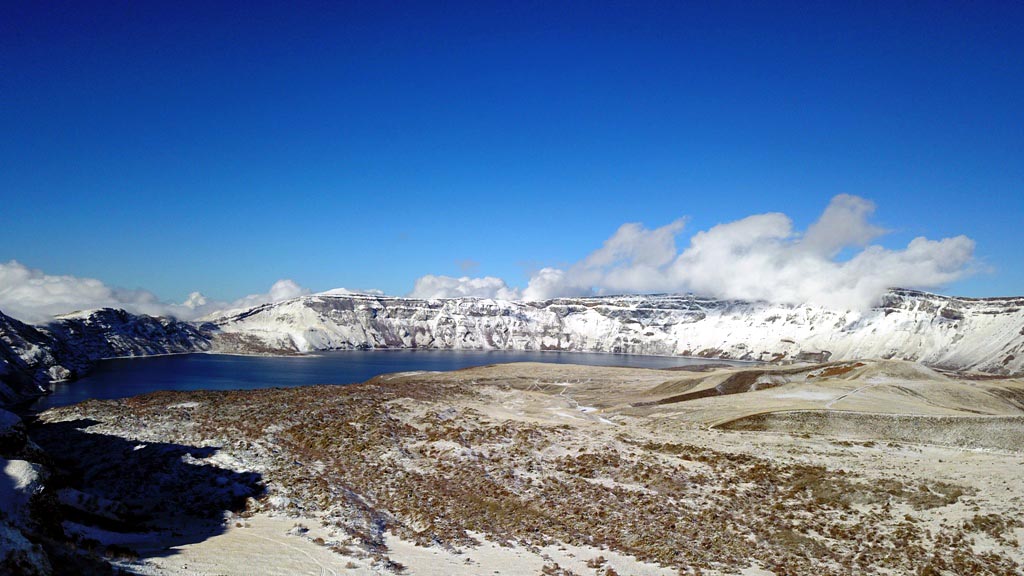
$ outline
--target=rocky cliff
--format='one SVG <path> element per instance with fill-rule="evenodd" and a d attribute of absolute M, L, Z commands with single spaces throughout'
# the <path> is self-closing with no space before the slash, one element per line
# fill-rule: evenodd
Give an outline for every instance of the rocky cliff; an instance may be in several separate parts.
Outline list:
<path fill-rule="evenodd" d="M 942 368 L 1004 374 L 1024 372 L 1024 298 L 969 299 L 943 296 L 908 290 L 890 290 L 879 307 L 863 312 L 833 310 L 811 305 L 780 305 L 761 302 L 728 301 L 678 295 L 567 298 L 538 302 L 515 302 L 480 299 L 426 300 L 355 295 L 312 295 L 208 319 L 216 350 L 245 353 L 303 352 L 343 348 L 420 348 L 550 350 L 717 357 L 763 361 L 786 361 L 870 358 L 911 360 Z"/>
<path fill-rule="evenodd" d="M 41 326 L 32 326 L 0 313 L 0 404 L 12 403 L 43 393 L 47 383 L 80 377 L 89 371 L 96 360 L 105 358 L 191 352 L 208 350 L 210 346 L 209 336 L 194 325 L 165 318 L 129 314 L 123 310 L 101 309 L 58 317 L 51 323 Z"/>

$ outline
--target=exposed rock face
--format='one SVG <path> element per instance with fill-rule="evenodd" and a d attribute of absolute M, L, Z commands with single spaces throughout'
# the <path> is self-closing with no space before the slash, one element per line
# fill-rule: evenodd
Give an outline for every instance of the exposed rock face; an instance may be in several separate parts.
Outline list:
<path fill-rule="evenodd" d="M 92 368 L 94 361 L 105 358 L 202 351 L 211 348 L 208 336 L 195 326 L 171 319 L 129 314 L 123 310 L 101 309 L 61 317 L 46 326 L 30 326 L 0 313 L 0 404 L 14 402 L 42 393 L 49 382 L 79 378 Z"/>
<path fill-rule="evenodd" d="M 0 313 L 0 404 L 16 401 L 22 398 L 43 393 L 43 384 L 70 378 L 87 369 L 89 362 L 85 356 L 73 350 L 43 330 L 26 324 Z"/>
<path fill-rule="evenodd" d="M 46 330 L 59 341 L 92 360 L 117 357 L 182 353 L 208 350 L 210 346 L 208 336 L 194 325 L 167 318 L 131 314 L 123 310 L 106 308 L 78 314 L 59 317 L 57 321 L 47 326 Z"/>
<path fill-rule="evenodd" d="M 21 419 L 15 414 L 0 408 L 0 455 L 9 454 L 14 454 L 24 446 L 27 440 L 26 429 Z"/>
<path fill-rule="evenodd" d="M 975 299 L 948 297 L 907 290 L 891 290 L 878 307 L 865 312 L 832 310 L 810 305 L 779 305 L 760 302 L 727 301 L 676 295 L 567 298 L 538 302 L 514 302 L 480 299 L 427 300 L 356 295 L 311 295 L 210 319 L 216 350 L 233 352 L 301 352 L 347 348 L 418 348 L 552 350 L 716 357 L 765 361 L 818 361 L 863 358 L 901 359 L 921 362 L 936 367 L 1007 374 L 1024 372 L 1024 298 Z"/>
<path fill-rule="evenodd" d="M 25 459 L 38 457 L 38 447 L 28 439 L 24 423 L 14 414 L 0 408 L 0 574 L 51 574 L 52 567 L 48 557 L 39 544 L 40 534 L 46 532 L 46 521 L 40 519 L 39 508 L 44 508 L 46 471 L 41 465 Z"/>

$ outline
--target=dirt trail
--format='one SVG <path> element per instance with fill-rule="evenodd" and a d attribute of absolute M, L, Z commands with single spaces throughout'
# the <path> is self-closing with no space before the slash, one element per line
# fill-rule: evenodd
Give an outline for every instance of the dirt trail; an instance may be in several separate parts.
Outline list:
<path fill-rule="evenodd" d="M 872 383 L 857 388 L 847 393 L 841 395 L 828 402 L 823 407 L 827 409 L 832 409 L 834 405 L 838 402 L 855 395 L 865 390 L 873 388 L 879 385 L 881 383 Z"/>

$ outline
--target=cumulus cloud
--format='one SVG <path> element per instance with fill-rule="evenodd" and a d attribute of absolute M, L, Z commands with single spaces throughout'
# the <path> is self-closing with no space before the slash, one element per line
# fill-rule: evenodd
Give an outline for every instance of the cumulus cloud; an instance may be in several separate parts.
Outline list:
<path fill-rule="evenodd" d="M 131 305 L 134 309 L 149 313 L 160 303 L 154 295 L 141 291 L 125 291 L 112 288 L 95 279 L 63 275 L 48 275 L 37 269 L 31 269 L 13 260 L 5 264 L 0 263 L 0 310 L 10 315 L 28 322 L 37 322 L 47 320 L 53 315 L 88 308 Z"/>
<path fill-rule="evenodd" d="M 251 294 L 234 301 L 227 305 L 220 303 L 213 305 L 206 303 L 204 314 L 208 314 L 216 312 L 215 308 L 244 309 L 267 303 L 282 301 L 305 295 L 311 294 L 310 290 L 299 285 L 291 279 L 282 279 L 275 282 L 267 293 L 257 294 Z"/>
<path fill-rule="evenodd" d="M 636 223 L 623 225 L 598 249 L 579 262 L 566 268 L 543 268 L 532 276 L 521 297 L 529 301 L 563 296 L 652 292 L 691 292 L 712 297 L 770 301 L 784 303 L 811 303 L 840 308 L 863 309 L 876 304 L 889 287 L 937 288 L 971 273 L 975 243 L 964 235 L 937 241 L 915 237 L 905 249 L 887 249 L 870 243 L 887 231 L 868 222 L 875 208 L 872 202 L 849 194 L 834 197 L 819 219 L 803 233 L 794 230 L 791 219 L 780 213 L 759 214 L 696 232 L 682 253 L 676 248 L 676 239 L 685 226 L 682 219 L 652 231 Z M 846 260 L 836 259 L 844 250 L 859 250 Z"/>
<path fill-rule="evenodd" d="M 488 298 L 507 300 L 517 300 L 520 296 L 518 290 L 512 289 L 501 279 L 494 277 L 487 277 L 473 278 L 464 276 L 459 278 L 444 276 L 427 275 L 417 279 L 413 290 L 409 295 L 410 297 L 428 299 L 465 297 Z"/>
<path fill-rule="evenodd" d="M 665 226 L 650 231 L 637 223 L 623 224 L 604 244 L 581 261 L 566 269 L 544 268 L 534 274 L 522 296 L 528 300 L 540 300 L 553 297 L 587 295 L 596 291 L 638 292 L 669 290 L 669 283 L 663 271 L 676 256 L 675 238 L 684 229 L 685 219 L 679 219 Z"/>
<path fill-rule="evenodd" d="M 868 245 L 870 241 L 886 233 L 885 229 L 869 224 L 868 219 L 875 210 L 874 203 L 856 196 L 843 194 L 834 197 L 819 219 L 809 227 L 800 242 L 801 247 L 827 257 L 833 257 L 846 247 L 862 247 Z"/>
<path fill-rule="evenodd" d="M 794 229 L 791 219 L 782 213 L 757 214 L 695 233 L 681 252 L 677 243 L 686 223 L 681 219 L 651 230 L 638 223 L 625 223 L 598 248 L 574 265 L 543 268 L 533 274 L 524 290 L 508 285 L 502 278 L 429 275 L 417 279 L 410 296 L 420 298 L 472 297 L 511 300 L 542 300 L 556 297 L 620 293 L 687 292 L 721 298 L 819 304 L 838 308 L 861 309 L 875 305 L 889 287 L 933 289 L 963 277 L 974 269 L 974 242 L 963 235 L 934 241 L 920 236 L 901 249 L 890 249 L 871 243 L 887 231 L 869 223 L 875 208 L 872 202 L 849 194 L 835 196 L 816 222 L 802 232 Z M 309 290 L 288 279 L 278 280 L 266 293 L 249 295 L 232 302 L 212 301 L 196 291 L 183 303 L 166 303 L 147 290 L 121 290 L 91 278 L 51 275 L 13 261 L 0 265 L 0 311 L 28 322 L 45 322 L 57 314 L 102 307 L 124 308 L 132 312 L 191 319 L 309 294 Z M 336 289 L 328 294 L 358 293 L 384 295 L 379 290 L 355 291 Z M 467 261 L 467 270 L 477 263 Z"/>
<path fill-rule="evenodd" d="M 245 308 L 264 303 L 283 300 L 311 293 L 290 279 L 277 280 L 267 293 L 249 295 L 231 302 L 211 301 L 198 292 L 193 292 L 185 302 L 179 304 L 162 301 L 154 293 L 144 290 L 126 290 L 109 286 L 99 280 L 68 275 L 51 275 L 13 260 L 6 263 L 0 263 L 0 311 L 26 322 L 39 323 L 51 320 L 53 316 L 83 310 L 107 307 L 122 308 L 134 313 L 169 316 L 185 320 L 195 319 L 222 310 Z"/>

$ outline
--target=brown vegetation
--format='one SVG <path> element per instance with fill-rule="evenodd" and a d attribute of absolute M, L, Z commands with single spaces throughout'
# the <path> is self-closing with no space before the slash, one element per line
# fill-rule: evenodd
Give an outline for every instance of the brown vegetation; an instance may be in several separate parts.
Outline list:
<path fill-rule="evenodd" d="M 911 482 L 896 477 L 881 481 L 827 466 L 765 457 L 681 442 L 658 442 L 626 432 L 608 433 L 600 450 L 582 435 L 597 433 L 561 424 L 496 418 L 457 402 L 475 397 L 479 389 L 453 381 L 409 378 L 342 387 L 315 387 L 237 392 L 158 393 L 118 402 L 94 402 L 67 409 L 142 435 L 158 430 L 167 440 L 198 445 L 217 444 L 225 451 L 264 463 L 269 496 L 253 504 L 255 510 L 271 507 L 270 496 L 287 495 L 291 514 L 320 517 L 347 535 L 351 544 L 386 562 L 388 531 L 421 544 L 454 548 L 477 545 L 471 531 L 501 544 L 535 548 L 559 542 L 600 547 L 689 573 L 710 569 L 734 571 L 756 563 L 778 574 L 911 573 L 918 570 L 964 574 L 1018 574 L 1021 566 L 1000 551 L 975 552 L 968 534 L 983 533 L 1008 543 L 1021 519 L 983 513 L 961 526 L 950 526 L 936 532 L 923 526 L 916 515 L 956 504 L 973 492 L 969 489 L 941 481 Z M 544 574 L 569 574 L 556 563 L 548 563 Z M 589 567 L 614 574 L 601 557 Z M 183 402 L 197 403 L 190 409 L 167 409 Z"/>

